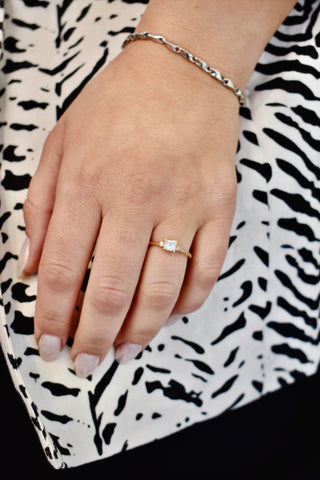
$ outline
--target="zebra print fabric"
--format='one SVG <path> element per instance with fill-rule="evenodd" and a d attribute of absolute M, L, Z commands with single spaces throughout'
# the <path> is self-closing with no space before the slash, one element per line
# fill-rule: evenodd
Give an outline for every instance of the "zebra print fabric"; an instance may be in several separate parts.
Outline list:
<path fill-rule="evenodd" d="M 36 297 L 36 275 L 23 280 L 17 278 L 17 259 L 25 236 L 22 209 L 29 182 L 37 166 L 44 140 L 60 116 L 87 82 L 120 52 L 123 39 L 134 30 L 147 2 L 130 0 L 10 0 L 0 3 L 0 22 L 3 27 L 0 100 L 1 202 L 0 218 L 1 236 L 0 269 L 1 302 L 0 307 L 0 339 L 14 383 L 25 404 L 48 459 L 55 468 L 72 467 L 104 458 L 149 442 L 248 403 L 316 371 L 319 363 L 319 282 L 320 118 L 319 52 L 320 48 L 320 2 L 316 0 L 300 0 L 268 44 L 246 89 L 246 104 L 240 111 L 239 141 L 236 162 L 238 185 L 237 208 L 233 224 L 228 252 L 219 280 L 202 308 L 161 331 L 144 352 L 128 364 L 118 366 L 111 352 L 90 378 L 82 379 L 76 376 L 66 347 L 56 361 L 47 364 L 41 360 L 33 337 L 33 316 Z"/>

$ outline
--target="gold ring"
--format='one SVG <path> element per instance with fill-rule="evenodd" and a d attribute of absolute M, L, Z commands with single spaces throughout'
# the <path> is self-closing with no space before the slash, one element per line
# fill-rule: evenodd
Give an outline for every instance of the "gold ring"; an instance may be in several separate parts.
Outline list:
<path fill-rule="evenodd" d="M 158 242 L 152 241 L 150 241 L 149 244 L 151 246 L 158 246 L 163 249 L 169 252 L 177 252 L 182 254 L 188 257 L 189 258 L 193 257 L 192 256 L 190 252 L 181 248 L 176 240 L 166 239 L 163 241 Z"/>

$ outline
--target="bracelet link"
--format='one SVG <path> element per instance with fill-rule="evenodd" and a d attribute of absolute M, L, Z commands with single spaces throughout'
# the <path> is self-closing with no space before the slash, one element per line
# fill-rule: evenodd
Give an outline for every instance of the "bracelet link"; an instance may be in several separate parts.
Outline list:
<path fill-rule="evenodd" d="M 170 44 L 168 43 L 169 48 L 171 48 L 173 52 L 181 54 L 179 53 L 182 53 L 182 48 L 179 46 L 174 44 Z"/>
<path fill-rule="evenodd" d="M 217 69 L 210 67 L 207 63 L 186 50 L 182 47 L 178 45 L 174 44 L 167 40 L 164 36 L 156 34 L 151 34 L 146 31 L 141 33 L 137 32 L 128 35 L 122 45 L 122 49 L 132 41 L 141 39 L 146 40 L 150 39 L 158 43 L 163 44 L 167 47 L 173 52 L 179 54 L 189 61 L 194 64 L 219 82 L 228 89 L 232 90 L 235 95 L 238 99 L 240 106 L 244 105 L 245 100 L 244 95 L 240 88 L 236 87 L 233 82 L 229 78 L 225 78 Z"/>
<path fill-rule="evenodd" d="M 157 41 L 161 44 L 165 44 L 167 43 L 165 37 L 164 37 L 160 35 L 153 35 L 153 39 Z M 146 38 L 148 38 L 147 36 Z"/>

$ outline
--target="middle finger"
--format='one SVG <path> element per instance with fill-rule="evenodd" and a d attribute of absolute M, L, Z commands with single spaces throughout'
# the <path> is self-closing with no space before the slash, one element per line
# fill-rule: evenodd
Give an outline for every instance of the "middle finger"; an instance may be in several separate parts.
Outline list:
<path fill-rule="evenodd" d="M 134 215 L 135 221 L 130 218 L 124 218 L 123 213 L 109 212 L 102 222 L 96 246 L 94 259 L 84 299 L 79 323 L 74 340 L 71 355 L 74 360 L 76 373 L 82 377 L 87 377 L 105 356 L 111 347 L 131 304 L 139 278 L 152 227 L 148 228 L 143 217 Z"/>

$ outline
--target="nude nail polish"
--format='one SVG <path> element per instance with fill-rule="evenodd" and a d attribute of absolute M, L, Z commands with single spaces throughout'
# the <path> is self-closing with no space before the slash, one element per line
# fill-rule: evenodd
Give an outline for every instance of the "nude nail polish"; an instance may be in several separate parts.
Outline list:
<path fill-rule="evenodd" d="M 22 245 L 18 260 L 17 271 L 18 278 L 22 278 L 21 277 L 26 266 L 29 258 L 30 246 L 30 242 L 28 237 L 27 236 Z"/>
<path fill-rule="evenodd" d="M 75 370 L 76 373 L 79 377 L 84 378 L 88 377 L 93 371 L 95 369 L 99 362 L 99 356 L 83 353 L 79 353 L 76 357 L 74 362 Z"/>
<path fill-rule="evenodd" d="M 60 353 L 61 347 L 61 340 L 59 337 L 47 334 L 43 334 L 40 338 L 39 343 L 39 353 L 41 358 L 46 361 L 51 361 L 55 359 L 58 355 Z"/>
<path fill-rule="evenodd" d="M 124 342 L 116 349 L 115 354 L 115 358 L 118 363 L 123 364 L 128 362 L 137 356 L 142 350 L 142 346 L 140 345 L 127 342 Z"/>

